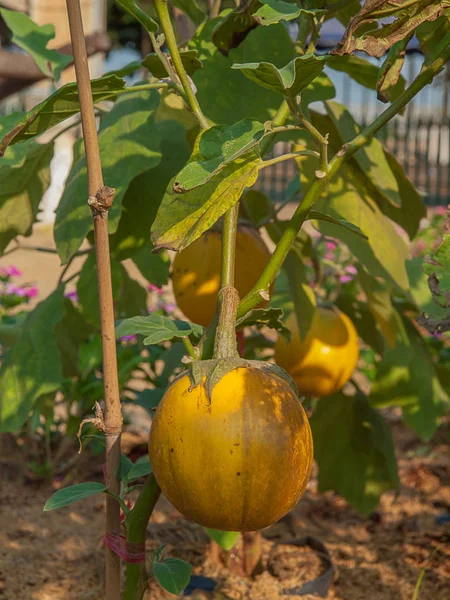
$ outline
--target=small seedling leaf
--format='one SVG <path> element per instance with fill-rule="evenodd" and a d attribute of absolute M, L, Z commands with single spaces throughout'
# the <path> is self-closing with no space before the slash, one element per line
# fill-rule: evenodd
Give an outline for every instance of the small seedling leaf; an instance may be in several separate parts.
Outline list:
<path fill-rule="evenodd" d="M 152 565 L 153 572 L 159 584 L 167 591 L 173 594 L 179 595 L 189 583 L 193 566 L 182 560 L 174 558 L 168 558 L 161 562 L 153 562 Z"/>
<path fill-rule="evenodd" d="M 128 482 L 132 482 L 136 480 L 146 476 L 152 473 L 152 468 L 150 462 L 149 455 L 144 455 L 136 461 L 136 462 L 131 468 L 128 473 Z"/>
<path fill-rule="evenodd" d="M 228 551 L 232 549 L 236 542 L 239 537 L 240 533 L 239 532 L 221 531 L 208 528 L 204 528 L 209 537 L 222 547 L 224 550 Z"/>
<path fill-rule="evenodd" d="M 66 506 L 78 501 L 100 493 L 105 492 L 107 488 L 104 484 L 97 482 L 87 482 L 78 484 L 56 491 L 44 505 L 44 512 L 46 512 Z"/>

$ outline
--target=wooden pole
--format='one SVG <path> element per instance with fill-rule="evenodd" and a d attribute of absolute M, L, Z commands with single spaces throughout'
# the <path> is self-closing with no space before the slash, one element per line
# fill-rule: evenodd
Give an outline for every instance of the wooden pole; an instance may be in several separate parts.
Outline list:
<path fill-rule="evenodd" d="M 116 473 L 120 458 L 120 437 L 122 426 L 122 417 L 118 381 L 111 274 L 108 231 L 108 212 L 114 197 L 114 190 L 104 186 L 98 142 L 83 25 L 79 0 L 66 0 L 78 90 L 84 142 L 87 163 L 89 204 L 93 213 L 100 311 L 103 360 L 105 415 L 104 419 L 106 443 L 106 484 L 110 491 L 120 494 L 120 486 Z M 106 600 L 120 600 L 120 558 L 107 547 L 106 551 L 105 596 Z M 120 506 L 113 497 L 106 496 L 106 533 L 118 535 L 120 531 Z"/>

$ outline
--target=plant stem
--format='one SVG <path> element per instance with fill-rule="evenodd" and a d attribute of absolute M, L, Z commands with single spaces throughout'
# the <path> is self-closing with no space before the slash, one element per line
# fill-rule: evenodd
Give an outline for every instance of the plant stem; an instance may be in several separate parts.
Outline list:
<path fill-rule="evenodd" d="M 189 339 L 190 338 L 185 337 L 184 339 L 183 337 L 183 342 L 187 351 L 189 356 L 194 360 L 198 359 L 198 352 Z"/>
<path fill-rule="evenodd" d="M 222 251 L 221 274 L 221 288 L 228 286 L 234 286 L 235 266 L 235 253 L 236 245 L 237 225 L 239 213 L 239 201 L 225 213 L 224 220 L 222 238 Z"/>
<path fill-rule="evenodd" d="M 257 305 L 261 300 L 261 291 L 266 291 L 274 280 L 286 257 L 312 206 L 319 198 L 327 184 L 338 171 L 342 164 L 364 145 L 418 93 L 439 73 L 450 58 L 450 34 L 449 32 L 435 50 L 432 56 L 425 62 L 418 76 L 413 82 L 394 102 L 357 136 L 341 148 L 329 163 L 327 171 L 320 173 L 316 172 L 316 178 L 308 190 L 285 229 L 266 267 L 253 288 L 242 300 L 237 313 L 237 318 L 241 317 Z"/>
<path fill-rule="evenodd" d="M 313 156 L 318 158 L 320 155 L 315 151 L 307 150 L 303 150 L 298 152 L 287 153 L 283 155 L 272 158 L 263 162 L 258 166 L 258 171 L 263 169 L 288 160 L 297 158 L 300 156 Z"/>
<path fill-rule="evenodd" d="M 208 128 L 209 124 L 201 109 L 197 99 L 191 86 L 180 55 L 172 25 L 168 9 L 168 4 L 167 0 L 154 0 L 154 5 L 159 19 L 160 25 L 164 33 L 167 45 L 171 56 L 172 62 L 185 93 L 187 101 L 192 112 L 197 119 L 202 129 Z"/>
<path fill-rule="evenodd" d="M 135 505 L 127 517 L 128 530 L 127 537 L 128 542 L 145 544 L 146 531 L 148 523 L 161 491 L 153 474 L 150 474 L 147 478 L 137 500 Z M 140 564 L 126 563 L 126 579 L 124 595 L 124 600 L 141 600 L 145 592 L 148 579 L 145 562 Z"/>
<path fill-rule="evenodd" d="M 214 1 L 211 8 L 209 18 L 212 19 L 216 18 L 219 15 L 221 6 L 222 0 L 214 0 Z"/>
<path fill-rule="evenodd" d="M 120 486 L 116 473 L 120 458 L 120 437 L 122 426 L 122 417 L 119 391 L 116 352 L 108 229 L 108 210 L 113 198 L 113 190 L 104 187 L 94 110 L 81 12 L 79 0 L 66 0 L 80 105 L 80 109 L 87 164 L 89 202 L 93 213 L 99 297 L 103 359 L 105 410 L 106 465 L 106 486 L 115 494 L 120 494 Z M 106 549 L 105 597 L 109 600 L 120 600 L 120 557 L 107 547 Z M 114 498 L 106 496 L 106 533 L 120 534 L 120 507 Z"/>
<path fill-rule="evenodd" d="M 298 120 L 303 127 L 318 141 L 320 148 L 320 170 L 325 173 L 327 172 L 328 164 L 327 152 L 328 142 L 328 137 L 322 135 L 306 117 L 301 109 L 300 105 L 298 105 L 295 99 L 286 98 L 288 105 L 292 113 Z"/>

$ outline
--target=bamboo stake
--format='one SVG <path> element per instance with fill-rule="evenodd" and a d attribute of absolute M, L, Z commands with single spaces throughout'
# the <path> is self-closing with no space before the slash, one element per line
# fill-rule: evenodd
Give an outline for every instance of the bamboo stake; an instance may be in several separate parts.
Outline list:
<path fill-rule="evenodd" d="M 87 163 L 89 204 L 91 208 L 94 222 L 95 245 L 99 296 L 103 361 L 105 410 L 106 464 L 106 486 L 116 494 L 120 494 L 120 484 L 116 477 L 116 473 L 120 458 L 120 437 L 122 426 L 122 417 L 118 381 L 112 288 L 108 231 L 108 212 L 114 197 L 114 190 L 104 186 L 98 142 L 88 64 L 81 12 L 79 0 L 66 0 L 78 90 L 84 142 Z M 105 596 L 107 600 L 120 600 L 120 558 L 107 547 L 106 552 L 105 587 Z M 120 506 L 113 497 L 106 496 L 106 533 L 118 535 L 120 531 Z"/>

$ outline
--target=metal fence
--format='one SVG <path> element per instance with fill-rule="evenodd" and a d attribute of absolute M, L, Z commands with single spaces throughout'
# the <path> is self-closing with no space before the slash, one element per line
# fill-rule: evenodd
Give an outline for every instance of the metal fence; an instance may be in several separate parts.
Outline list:
<path fill-rule="evenodd" d="M 403 115 L 398 115 L 381 130 L 377 136 L 387 149 L 395 155 L 404 168 L 408 176 L 423 195 L 426 205 L 446 205 L 450 203 L 450 126 L 449 103 L 450 68 L 448 68 L 429 86 L 421 91 L 408 106 Z M 377 100 L 375 92 L 362 87 L 344 73 L 326 70 L 336 87 L 336 100 L 346 105 L 360 124 L 363 126 L 371 122 L 387 106 Z M 262 171 L 257 185 L 259 189 L 278 202 L 284 200 L 288 193 L 288 185 L 296 175 L 295 167 L 291 160 Z M 406 56 L 404 72 L 407 83 L 413 80 L 420 68 L 423 58 L 418 52 Z M 278 153 L 283 148 L 280 143 Z"/>

